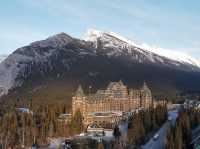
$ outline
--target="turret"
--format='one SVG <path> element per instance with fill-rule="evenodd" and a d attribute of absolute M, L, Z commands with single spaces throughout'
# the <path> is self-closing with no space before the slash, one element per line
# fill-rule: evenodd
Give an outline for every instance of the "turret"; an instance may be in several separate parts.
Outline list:
<path fill-rule="evenodd" d="M 86 97 L 81 86 L 80 84 L 76 92 L 75 93 L 74 97 L 72 97 L 72 110 L 73 116 L 77 110 L 81 110 L 80 111 L 83 115 L 84 117 L 86 113 Z"/>
<path fill-rule="evenodd" d="M 144 83 L 141 91 L 141 106 L 145 108 L 150 107 L 151 106 L 153 101 L 152 100 L 152 95 L 151 91 L 147 85 L 145 81 Z"/>
<path fill-rule="evenodd" d="M 143 88 L 142 89 L 146 91 L 149 91 L 150 90 L 145 81 L 144 80 Z"/>
<path fill-rule="evenodd" d="M 118 83 L 123 86 L 124 86 L 123 81 L 122 83 L 122 79 L 121 81 L 120 79 Z"/>
<path fill-rule="evenodd" d="M 86 95 L 84 93 L 81 85 L 79 85 L 79 86 L 76 92 L 75 93 L 76 98 L 77 97 L 82 97 Z"/>

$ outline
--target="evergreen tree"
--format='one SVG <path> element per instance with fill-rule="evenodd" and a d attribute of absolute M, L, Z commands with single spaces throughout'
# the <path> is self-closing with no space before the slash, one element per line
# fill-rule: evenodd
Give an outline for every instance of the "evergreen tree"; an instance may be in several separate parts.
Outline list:
<path fill-rule="evenodd" d="M 151 119 L 151 111 L 149 110 L 145 112 L 144 115 L 144 119 L 145 131 L 147 132 L 151 131 L 152 122 Z"/>
<path fill-rule="evenodd" d="M 83 118 L 81 113 L 80 110 L 77 110 L 72 118 L 70 125 L 70 126 L 76 133 L 80 133 L 83 129 Z"/>
<path fill-rule="evenodd" d="M 165 147 L 165 149 L 175 149 L 174 140 L 174 138 L 172 132 L 169 132 L 167 135 L 167 139 Z"/>
<path fill-rule="evenodd" d="M 182 141 L 183 137 L 182 134 L 182 130 L 180 126 L 178 124 L 175 129 L 175 139 L 174 144 L 175 142 L 175 148 L 178 149 L 182 149 L 183 145 L 182 147 L 183 143 L 183 139 Z"/>
<path fill-rule="evenodd" d="M 119 137 L 120 139 L 121 133 L 118 126 L 115 126 L 113 133 L 113 135 L 118 141 Z"/>

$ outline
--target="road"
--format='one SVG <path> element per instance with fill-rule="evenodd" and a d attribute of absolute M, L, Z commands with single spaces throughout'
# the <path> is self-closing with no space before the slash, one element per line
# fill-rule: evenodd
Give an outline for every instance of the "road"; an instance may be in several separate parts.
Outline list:
<path fill-rule="evenodd" d="M 177 110 L 173 110 L 175 111 L 169 111 L 168 114 L 168 118 L 172 119 L 169 122 L 169 120 L 165 122 L 161 128 L 160 128 L 156 134 L 159 134 L 159 137 L 157 139 L 151 138 L 146 144 L 141 147 L 143 149 L 164 149 L 165 147 L 165 143 L 167 132 L 167 130 L 171 127 L 169 126 L 174 125 L 178 116 L 178 114 Z"/>
<path fill-rule="evenodd" d="M 126 122 L 121 122 L 123 123 L 119 124 L 119 128 L 122 135 L 127 135 L 128 129 L 128 123 Z"/>

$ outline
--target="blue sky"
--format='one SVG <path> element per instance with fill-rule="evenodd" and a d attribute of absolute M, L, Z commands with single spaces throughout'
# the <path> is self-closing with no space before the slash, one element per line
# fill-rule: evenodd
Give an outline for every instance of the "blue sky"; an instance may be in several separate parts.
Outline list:
<path fill-rule="evenodd" d="M 199 59 L 200 59 L 200 0 L 2 0 L 0 3 L 0 54 L 7 54 L 12 52 L 16 49 L 37 40 L 43 39 L 60 32 L 65 32 L 73 36 L 82 38 L 89 28 L 94 28 L 105 31 L 112 31 L 122 35 L 139 43 L 146 43 L 153 46 L 165 48 L 187 53 Z"/>

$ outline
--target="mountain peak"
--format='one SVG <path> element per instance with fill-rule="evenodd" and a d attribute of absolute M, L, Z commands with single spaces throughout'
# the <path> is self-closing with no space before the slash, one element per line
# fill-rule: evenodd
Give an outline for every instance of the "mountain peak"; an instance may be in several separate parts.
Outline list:
<path fill-rule="evenodd" d="M 63 46 L 69 43 L 69 42 L 73 41 L 73 38 L 67 34 L 63 32 L 60 33 L 53 36 L 51 36 L 48 38 L 44 40 L 38 41 L 31 43 L 32 46 L 47 47 L 58 47 Z"/>
<path fill-rule="evenodd" d="M 35 42 L 27 46 L 18 49 L 13 53 L 2 63 L 0 63 L 0 95 L 7 94 L 9 90 L 21 86 L 28 79 L 37 76 L 53 78 L 56 76 L 61 76 L 74 74 L 78 74 L 82 75 L 82 72 L 76 70 L 85 70 L 87 77 L 91 78 L 101 76 L 106 76 L 114 73 L 119 74 L 123 73 L 120 71 L 123 69 L 124 77 L 128 77 L 129 73 L 133 76 L 139 69 L 135 69 L 135 66 L 142 68 L 141 75 L 151 69 L 148 67 L 154 68 L 159 66 L 158 70 L 168 70 L 171 74 L 171 70 L 178 71 L 199 72 L 200 70 L 197 66 L 190 61 L 192 60 L 182 56 L 180 58 L 184 58 L 184 62 L 170 59 L 167 54 L 154 54 L 155 52 L 146 46 L 143 45 L 139 46 L 132 41 L 112 32 L 104 32 L 93 29 L 87 30 L 87 37 L 85 41 L 74 38 L 64 33 L 60 33 L 43 40 Z M 118 65 L 123 68 L 119 69 L 120 73 L 118 71 Z M 159 48 L 158 53 L 161 53 Z M 113 70 L 110 73 L 109 70 Z M 153 76 L 155 75 L 153 71 Z M 94 74 L 96 75 L 89 75 Z"/>
<path fill-rule="evenodd" d="M 62 32 L 60 33 L 59 33 L 55 35 L 48 38 L 49 39 L 53 38 L 62 39 L 71 39 L 73 38 L 69 35 L 63 32 Z"/>
<path fill-rule="evenodd" d="M 124 37 L 114 32 L 106 32 L 94 29 L 88 29 L 86 33 L 86 35 L 85 40 L 88 41 L 96 41 L 96 39 L 97 39 L 104 36 L 110 36 L 117 39 L 122 41 L 133 46 L 138 46 L 136 43 L 131 40 Z"/>
<path fill-rule="evenodd" d="M 135 47 L 134 50 L 138 50 L 140 52 L 142 51 L 137 49 L 142 49 L 142 50 L 147 52 L 153 54 L 159 55 L 168 59 L 179 62 L 184 64 L 188 64 L 200 67 L 200 61 L 196 59 L 185 53 L 180 52 L 176 52 L 175 50 L 166 49 L 152 46 L 145 43 L 143 43 L 139 44 L 118 34 L 113 32 L 105 32 L 94 29 L 89 29 L 86 34 L 85 40 L 88 41 L 96 42 L 98 38 L 99 39 L 106 42 L 106 44 L 113 45 L 108 43 L 116 41 L 115 42 L 113 46 L 114 46 L 118 45 L 119 47 L 123 44 L 127 45 L 124 47 Z"/>
<path fill-rule="evenodd" d="M 104 33 L 104 32 L 91 28 L 92 29 L 88 29 L 87 31 L 84 39 L 87 41 L 94 41 L 98 38 L 102 36 Z"/>

